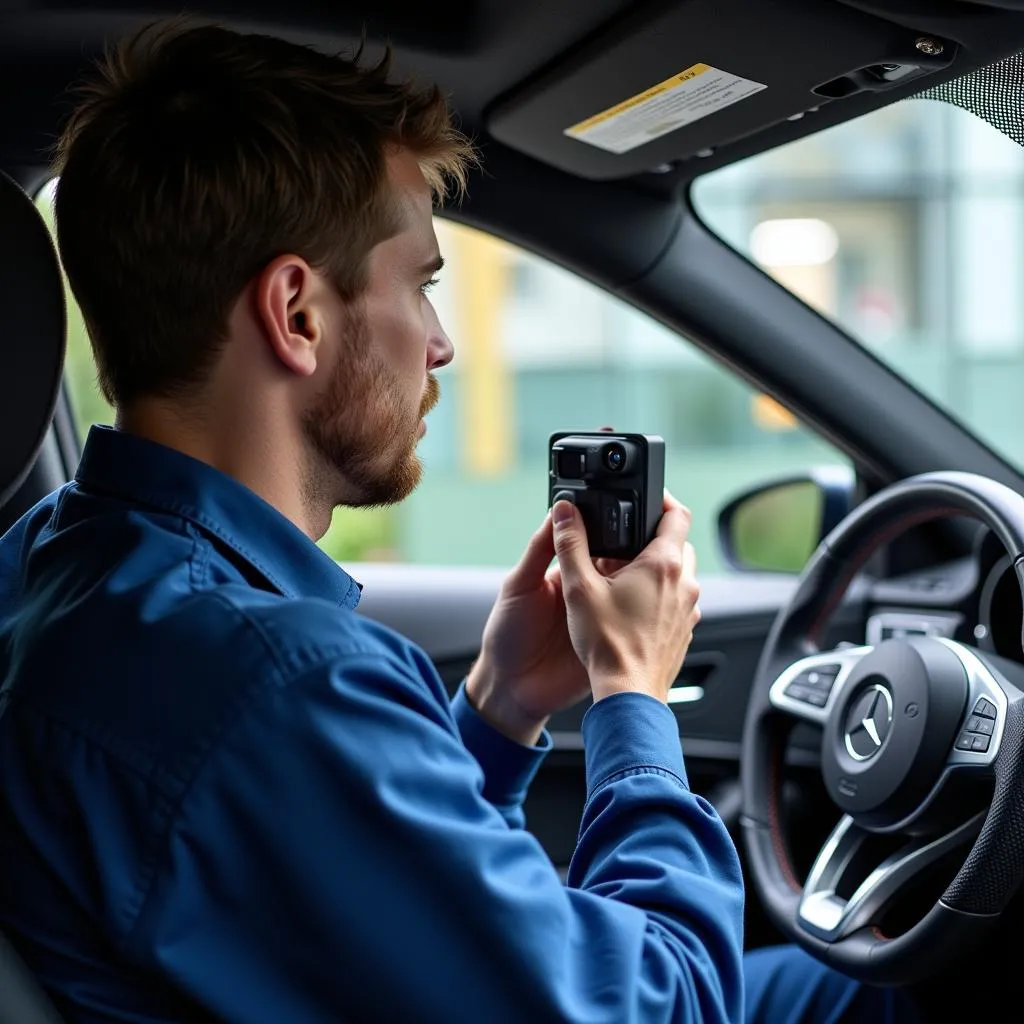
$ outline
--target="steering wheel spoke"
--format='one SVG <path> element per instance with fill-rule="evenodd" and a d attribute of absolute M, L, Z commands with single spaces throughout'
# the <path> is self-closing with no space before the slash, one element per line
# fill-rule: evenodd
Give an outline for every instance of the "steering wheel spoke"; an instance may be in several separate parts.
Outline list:
<path fill-rule="evenodd" d="M 972 839 L 981 828 L 985 813 L 980 813 L 942 836 L 909 837 L 894 851 L 885 856 L 865 874 L 865 855 L 873 834 L 857 825 L 849 814 L 843 817 L 824 844 L 810 871 L 798 904 L 797 924 L 809 934 L 828 942 L 836 942 L 866 927 L 876 924 L 883 911 L 915 876 L 948 852 Z"/>
<path fill-rule="evenodd" d="M 984 662 L 969 647 L 940 638 L 940 642 L 953 649 L 963 666 L 968 680 L 968 693 L 963 720 L 947 762 L 949 768 L 955 770 L 988 769 L 994 762 L 1001 748 L 1007 717 L 1008 697 L 1003 684 Z"/>
<path fill-rule="evenodd" d="M 870 645 L 837 649 L 808 656 L 792 663 L 776 679 L 769 690 L 769 701 L 774 708 L 799 719 L 821 725 L 825 723 L 831 709 L 839 699 L 846 681 L 855 665 L 874 649 Z"/>

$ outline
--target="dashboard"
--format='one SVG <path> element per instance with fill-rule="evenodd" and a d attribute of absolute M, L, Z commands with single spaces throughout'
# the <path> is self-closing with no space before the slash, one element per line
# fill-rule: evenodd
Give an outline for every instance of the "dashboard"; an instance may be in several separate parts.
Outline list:
<path fill-rule="evenodd" d="M 979 528 L 971 555 L 920 571 L 875 582 L 866 596 L 869 609 L 865 633 L 866 643 L 877 644 L 886 639 L 910 635 L 940 636 L 960 641 L 986 652 L 1023 664 L 1022 635 L 1024 612 L 1020 586 L 1014 567 L 997 537 L 989 529 Z"/>
<path fill-rule="evenodd" d="M 1015 568 L 999 541 L 990 533 L 982 552 L 977 620 L 973 634 L 980 648 L 1024 664 L 1022 650 L 1022 624 L 1024 620 L 1024 604 Z"/>

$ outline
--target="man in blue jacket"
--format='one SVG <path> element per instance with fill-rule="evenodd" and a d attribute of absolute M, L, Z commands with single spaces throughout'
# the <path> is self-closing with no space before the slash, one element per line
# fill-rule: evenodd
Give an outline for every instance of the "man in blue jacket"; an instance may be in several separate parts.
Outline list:
<path fill-rule="evenodd" d="M 743 886 L 736 852 L 715 810 L 688 789 L 675 720 L 665 703 L 700 615 L 688 511 L 669 497 L 656 540 L 630 565 L 604 575 L 592 562 L 573 506 L 557 504 L 506 581 L 485 630 L 480 657 L 452 703 L 422 650 L 355 613 L 360 586 L 315 546 L 336 507 L 401 501 L 420 479 L 415 448 L 439 391 L 433 373 L 454 355 L 426 293 L 441 263 L 432 223 L 433 202 L 449 182 L 463 185 L 472 150 L 452 126 L 439 92 L 389 82 L 386 65 L 366 68 L 273 39 L 180 24 L 151 28 L 114 51 L 95 77 L 61 139 L 56 210 L 61 257 L 90 331 L 103 389 L 117 410 L 117 428 L 93 428 L 74 481 L 38 505 L 0 541 L 0 860 L 0 920 L 69 1021 L 430 1022 L 827 1021 L 894 1012 L 889 994 L 862 988 L 790 948 L 742 957 Z M 567 887 L 523 824 L 523 796 L 549 745 L 547 717 L 593 694 L 584 724 L 588 797 Z"/>

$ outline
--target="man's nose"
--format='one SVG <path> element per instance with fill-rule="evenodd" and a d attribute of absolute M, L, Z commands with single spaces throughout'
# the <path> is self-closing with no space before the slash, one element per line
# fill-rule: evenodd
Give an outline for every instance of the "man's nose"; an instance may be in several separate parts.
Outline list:
<path fill-rule="evenodd" d="M 454 345 L 439 324 L 432 333 L 428 346 L 428 369 L 433 370 L 448 365 L 454 357 Z"/>

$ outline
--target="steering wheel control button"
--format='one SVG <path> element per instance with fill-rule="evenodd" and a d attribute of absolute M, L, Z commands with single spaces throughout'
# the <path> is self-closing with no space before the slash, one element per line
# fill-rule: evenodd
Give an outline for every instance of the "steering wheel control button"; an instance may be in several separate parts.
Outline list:
<path fill-rule="evenodd" d="M 981 716 L 985 718 L 994 719 L 996 716 L 996 707 L 992 702 L 985 698 L 980 698 L 977 702 L 973 710 L 974 715 Z"/>
<path fill-rule="evenodd" d="M 812 669 L 807 670 L 806 674 L 810 683 L 816 685 L 827 685 L 834 681 L 840 670 L 840 664 L 829 664 L 827 665 L 819 665 Z"/>
<path fill-rule="evenodd" d="M 971 716 L 968 720 L 966 727 L 966 731 L 970 733 L 978 733 L 989 736 L 993 734 L 995 723 L 994 719 Z"/>
<path fill-rule="evenodd" d="M 955 652 L 939 638 L 915 636 L 884 641 L 858 660 L 843 684 L 841 698 L 826 719 L 822 748 L 822 775 L 832 801 L 864 829 L 893 828 L 913 818 L 935 786 L 960 735 L 970 691 L 967 671 Z M 959 750 L 976 757 L 974 736 L 984 737 L 981 715 L 969 715 L 971 724 L 979 726 Z"/>
<path fill-rule="evenodd" d="M 986 698 L 980 698 L 975 704 L 973 713 L 969 717 L 955 744 L 955 750 L 976 753 L 988 753 L 996 726 L 996 709 L 994 704 Z M 983 714 L 991 708 L 992 715 Z"/>
<path fill-rule="evenodd" d="M 828 699 L 840 670 L 840 664 L 827 664 L 805 670 L 795 677 L 786 687 L 785 694 L 792 698 L 816 707 L 824 707 L 827 703 Z"/>

